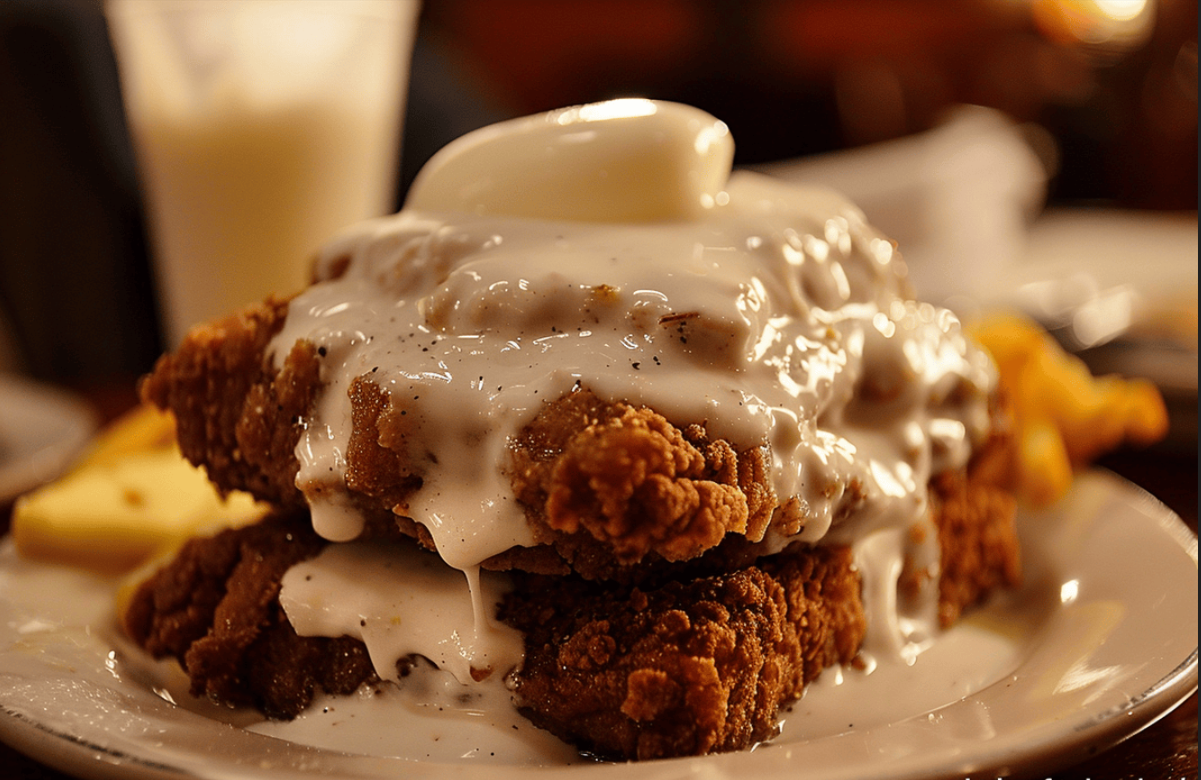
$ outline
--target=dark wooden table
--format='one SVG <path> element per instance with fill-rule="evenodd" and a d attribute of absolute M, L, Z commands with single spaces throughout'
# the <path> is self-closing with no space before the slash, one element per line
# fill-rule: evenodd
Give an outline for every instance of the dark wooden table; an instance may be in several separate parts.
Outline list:
<path fill-rule="evenodd" d="M 1049 780 L 1195 780 L 1198 776 L 1198 700 L 1195 694 L 1158 722 L 1114 747 L 1075 766 L 1038 776 Z M 1196 534 L 1198 509 L 1198 460 L 1194 442 L 1135 452 L 1124 451 L 1106 457 L 1100 464 L 1146 489 L 1179 514 Z M 0 780 L 69 780 L 67 776 L 0 743 Z M 86 394 L 96 405 L 103 419 L 110 419 L 133 404 L 132 383 L 116 383 L 99 389 L 89 388 Z M 9 507 L 0 507 L 0 534 L 7 532 Z M 970 780 L 992 780 L 985 776 L 973 776 Z"/>

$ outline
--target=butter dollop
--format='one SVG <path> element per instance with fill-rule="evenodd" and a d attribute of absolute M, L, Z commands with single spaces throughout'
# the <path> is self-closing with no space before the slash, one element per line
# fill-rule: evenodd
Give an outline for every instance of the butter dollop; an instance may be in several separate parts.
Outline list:
<path fill-rule="evenodd" d="M 572 107 L 498 123 L 465 135 L 442 149 L 424 166 L 411 187 L 405 209 L 594 222 L 638 222 L 697 219 L 720 203 L 735 151 L 727 125 L 698 109 L 677 103 L 630 98 Z"/>

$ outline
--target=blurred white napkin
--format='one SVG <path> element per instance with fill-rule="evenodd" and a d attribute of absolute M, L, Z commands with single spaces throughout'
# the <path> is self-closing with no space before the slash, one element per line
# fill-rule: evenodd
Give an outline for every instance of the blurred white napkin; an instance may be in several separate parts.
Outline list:
<path fill-rule="evenodd" d="M 927 132 L 856 149 L 758 166 L 754 169 L 793 182 L 825 185 L 841 191 L 863 209 L 869 221 L 898 243 L 919 297 L 940 303 L 957 294 L 975 297 L 990 290 L 1024 254 L 1028 225 L 1043 205 L 1048 171 L 1017 124 L 1000 111 L 966 104 L 951 111 L 943 123 Z"/>

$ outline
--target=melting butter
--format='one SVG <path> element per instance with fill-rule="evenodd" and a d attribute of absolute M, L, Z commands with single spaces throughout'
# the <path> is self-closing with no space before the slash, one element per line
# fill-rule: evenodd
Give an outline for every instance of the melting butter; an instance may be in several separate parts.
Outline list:
<path fill-rule="evenodd" d="M 733 157 L 733 141 L 726 125 L 692 106 L 642 99 L 619 99 L 510 120 L 463 136 L 445 147 L 425 164 L 409 191 L 406 209 L 602 222 L 633 222 L 672 219 L 696 219 L 719 203 Z"/>

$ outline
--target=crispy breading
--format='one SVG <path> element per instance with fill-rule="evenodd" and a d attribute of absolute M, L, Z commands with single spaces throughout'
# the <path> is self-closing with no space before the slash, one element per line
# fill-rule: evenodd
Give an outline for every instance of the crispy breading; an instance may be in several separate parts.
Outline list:
<path fill-rule="evenodd" d="M 139 391 L 143 400 L 174 414 L 180 450 L 193 463 L 204 468 L 210 479 L 221 491 L 244 490 L 261 500 L 284 506 L 303 506 L 302 497 L 293 485 L 298 466 L 294 451 L 300 435 L 302 416 L 308 411 L 320 386 L 316 350 L 307 342 L 298 343 L 287 358 L 284 369 L 276 373 L 265 350 L 282 325 L 287 313 L 288 300 L 274 298 L 229 317 L 192 329 L 176 352 L 161 356 L 152 372 L 142 380 Z"/>
<path fill-rule="evenodd" d="M 521 574 L 498 616 L 525 633 L 525 660 L 513 680 L 522 706 L 535 723 L 588 750 L 612 758 L 648 758 L 742 749 L 773 734 L 779 707 L 798 696 L 804 685 L 830 664 L 847 663 L 856 655 L 865 628 L 857 575 L 845 547 L 790 550 L 735 572 L 686 577 L 641 587 L 592 582 L 579 578 Z M 177 658 L 191 678 L 192 693 L 230 704 L 254 706 L 272 718 L 295 718 L 318 690 L 345 695 L 363 683 L 377 680 L 363 645 L 356 640 L 296 636 L 277 601 L 282 577 L 290 565 L 315 555 L 328 543 L 316 537 L 302 513 L 272 516 L 257 524 L 190 541 L 171 562 L 138 586 L 121 619 L 128 635 L 153 656 Z"/>
<path fill-rule="evenodd" d="M 349 694 L 375 674 L 363 644 L 349 638 L 297 637 L 277 599 L 282 576 L 292 565 L 315 555 L 327 543 L 316 536 L 306 513 L 273 514 L 257 524 L 189 540 L 171 561 L 138 586 L 121 616 L 124 632 L 153 656 L 176 658 L 190 677 L 192 695 L 208 697 L 225 704 L 253 706 L 272 718 L 294 718 L 309 704 L 316 689 L 335 694 Z"/>
<path fill-rule="evenodd" d="M 940 552 L 939 577 L 939 622 L 944 628 L 953 625 L 964 611 L 979 603 L 998 590 L 1018 586 L 1021 580 L 1021 556 L 1016 524 L 1017 502 L 1009 487 L 1008 470 L 1015 435 L 1008 425 L 1003 400 L 998 400 L 998 407 L 993 410 L 994 423 L 988 440 L 976 451 L 966 469 L 937 474 L 931 480 L 928 491 L 931 515 L 937 530 Z M 906 567 L 898 584 L 902 594 L 911 594 L 922 586 L 923 574 Z"/>
<path fill-rule="evenodd" d="M 516 496 L 528 509 L 533 519 L 553 531 L 569 534 L 583 532 L 609 546 L 620 563 L 636 563 L 652 552 L 666 561 L 688 560 L 719 544 L 727 533 L 738 533 L 756 541 L 761 539 L 776 502 L 767 474 L 765 447 L 738 452 L 727 441 L 710 442 L 701 426 L 694 425 L 682 430 L 651 409 L 603 401 L 586 389 L 578 389 L 549 404 L 529 426 L 522 430 L 513 446 L 510 470 Z"/>
<path fill-rule="evenodd" d="M 938 527 L 941 553 L 939 620 L 944 628 L 953 625 L 964 611 L 1000 589 L 1017 586 L 1021 579 L 1019 545 L 1014 520 L 1016 501 L 1008 491 L 955 472 L 947 472 L 936 477 L 931 490 L 932 501 L 937 504 L 934 515 Z"/>
<path fill-rule="evenodd" d="M 742 749 L 771 736 L 780 713 L 824 667 L 853 661 L 864 633 L 864 617 L 857 576 L 846 547 L 797 547 L 760 559 L 742 537 L 735 536 L 700 558 L 689 563 L 645 567 L 641 581 L 620 583 L 521 573 L 499 616 L 524 632 L 526 656 L 513 682 L 521 707 L 535 723 L 584 749 L 610 758 L 648 758 Z M 349 694 L 358 684 L 377 679 L 358 640 L 296 637 L 276 601 L 281 577 L 291 563 L 314 555 L 327 543 L 315 536 L 306 512 L 295 512 L 188 544 L 173 562 L 139 586 L 123 618 L 128 634 L 151 654 L 178 658 L 191 676 L 194 693 L 229 703 L 253 705 L 274 718 L 291 718 L 305 708 L 316 690 Z M 939 617 L 945 626 L 998 587 L 1015 583 L 1020 571 L 1012 501 L 992 485 L 992 454 L 1003 455 L 999 440 L 983 452 L 967 475 L 946 474 L 933 481 L 931 503 L 943 558 L 939 584 Z M 918 585 L 918 574 L 910 572 L 900 586 Z"/>
<path fill-rule="evenodd" d="M 578 747 L 604 758 L 639 760 L 742 750 L 773 735 L 781 707 L 799 697 L 803 687 L 828 666 L 849 663 L 857 653 L 866 627 L 857 576 L 848 547 L 801 548 L 763 559 L 760 564 L 729 573 L 667 583 L 654 589 L 633 588 L 616 591 L 579 580 L 521 580 L 502 608 L 501 617 L 526 633 L 526 658 L 514 681 L 518 705 L 532 721 Z"/>
<path fill-rule="evenodd" d="M 777 504 L 770 480 L 766 445 L 740 449 L 723 440 L 710 440 L 702 426 L 677 427 L 651 409 L 601 400 L 585 388 L 577 388 L 548 405 L 517 435 L 506 470 L 540 546 L 513 549 L 485 562 L 487 568 L 553 573 L 573 571 L 594 579 L 638 576 L 627 569 L 636 564 L 688 560 L 718 546 L 729 533 L 760 540 Z M 273 300 L 221 321 L 194 329 L 175 352 L 162 358 L 140 387 L 144 400 L 175 414 L 181 451 L 223 491 L 241 490 L 282 507 L 301 507 L 305 498 L 295 483 L 299 465 L 295 452 L 304 420 L 321 388 L 321 353 L 309 341 L 296 342 L 277 373 L 266 350 L 286 317 L 287 301 Z M 400 531 L 432 548 L 433 540 L 422 526 L 407 516 L 409 498 L 422 484 L 421 467 L 414 463 L 405 443 L 416 415 L 406 416 L 404 404 L 365 376 L 350 383 L 352 429 L 347 452 L 346 488 L 355 506 L 367 517 L 369 534 L 388 536 Z"/>

